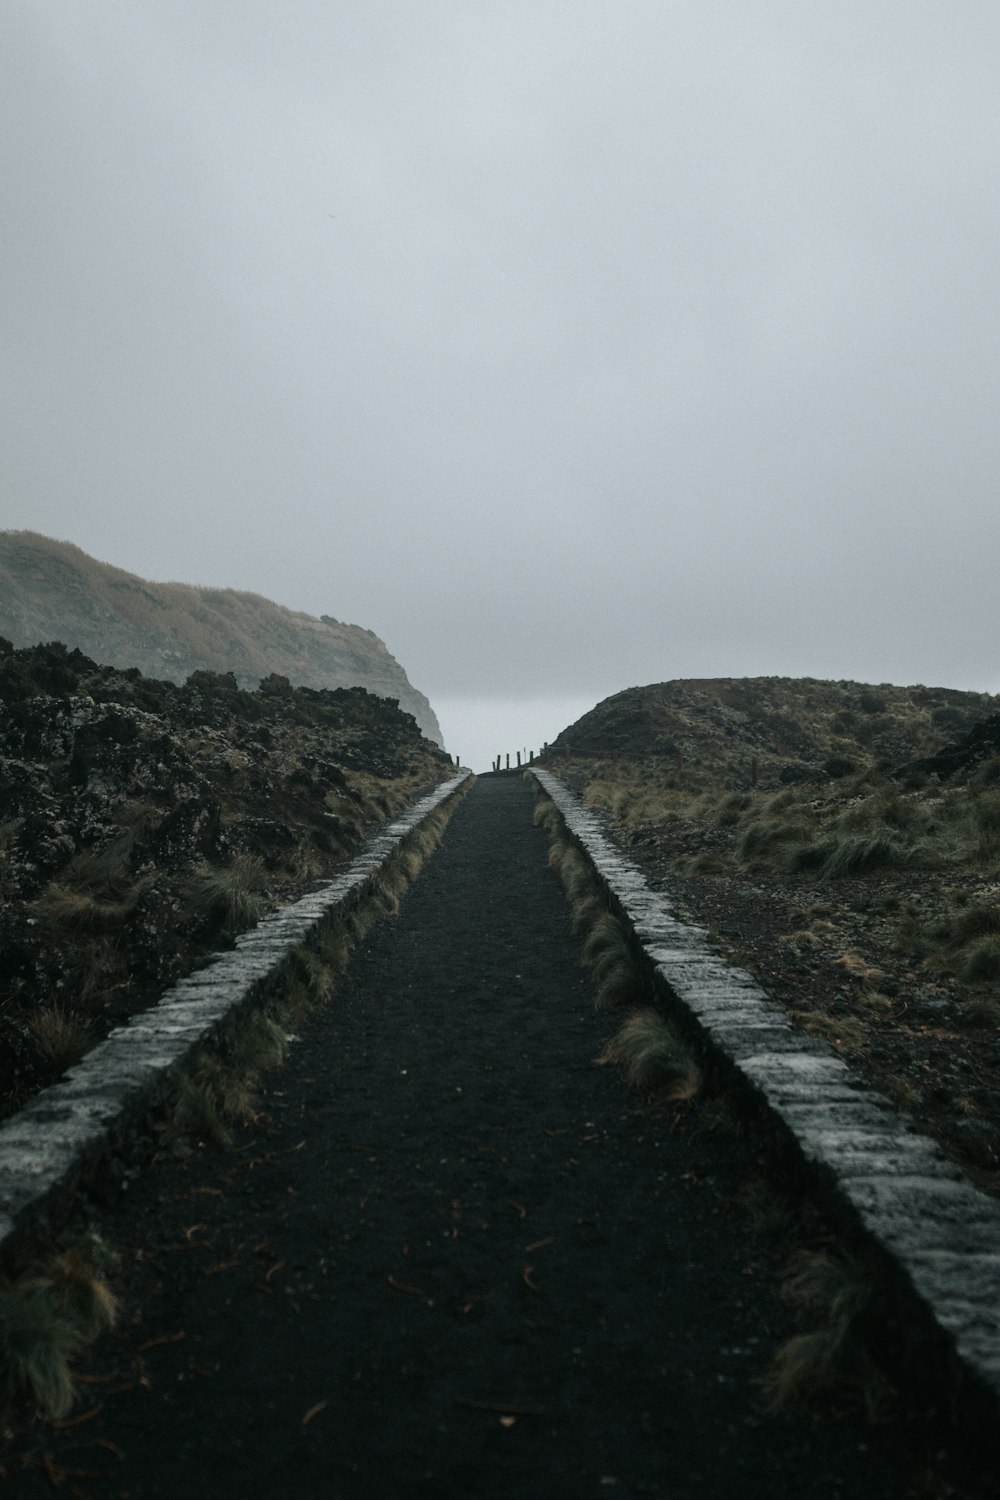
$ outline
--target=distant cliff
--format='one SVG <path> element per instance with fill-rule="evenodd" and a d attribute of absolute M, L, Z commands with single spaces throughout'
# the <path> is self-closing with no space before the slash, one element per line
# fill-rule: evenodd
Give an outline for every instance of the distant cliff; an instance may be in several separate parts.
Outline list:
<path fill-rule="evenodd" d="M 272 672 L 287 677 L 292 684 L 320 688 L 361 686 L 380 696 L 398 700 L 401 708 L 414 716 L 426 736 L 441 744 L 441 731 L 428 699 L 410 684 L 403 669 L 373 632 L 323 616 L 319 619 L 286 608 L 253 593 L 150 582 L 92 558 L 75 546 L 26 531 L 0 532 L 0 634 L 19 647 L 57 640 L 108 666 L 136 667 L 146 676 L 182 683 L 194 670 L 233 671 L 241 687 L 251 688 Z"/>

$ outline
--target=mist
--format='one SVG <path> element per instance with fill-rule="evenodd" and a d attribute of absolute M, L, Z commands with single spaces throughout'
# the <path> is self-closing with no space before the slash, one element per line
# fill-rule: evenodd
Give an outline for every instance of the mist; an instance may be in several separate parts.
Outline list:
<path fill-rule="evenodd" d="M 0 478 L 0 526 L 35 528 L 145 577 L 240 588 L 375 629 L 436 707 L 453 749 L 471 764 L 559 732 L 558 716 L 630 685 L 685 676 L 802 675 L 996 690 L 999 262 L 997 6 L 886 0 L 741 5 L 720 0 L 474 4 L 293 0 L 129 0 L 11 3 L 0 21 L 0 158 L 6 214 L 0 250 L 6 311 L 0 366 L 7 434 Z"/>

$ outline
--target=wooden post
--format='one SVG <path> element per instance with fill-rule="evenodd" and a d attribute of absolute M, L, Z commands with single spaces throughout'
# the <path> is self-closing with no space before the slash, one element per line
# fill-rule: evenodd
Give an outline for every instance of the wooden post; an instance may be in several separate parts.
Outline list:
<path fill-rule="evenodd" d="M 519 769 L 521 766 L 521 753 L 519 750 L 516 754 L 517 762 L 517 768 Z"/>
<path fill-rule="evenodd" d="M 506 769 L 509 770 L 510 768 L 510 756 L 509 751 L 506 755 Z"/>

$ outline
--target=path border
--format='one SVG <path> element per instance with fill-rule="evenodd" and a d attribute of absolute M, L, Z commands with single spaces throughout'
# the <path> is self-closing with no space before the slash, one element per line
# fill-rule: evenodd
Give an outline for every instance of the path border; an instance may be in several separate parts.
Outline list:
<path fill-rule="evenodd" d="M 316 941 L 325 928 L 357 906 L 369 891 L 374 878 L 399 847 L 430 815 L 462 793 L 474 775 L 466 768 L 414 803 L 403 815 L 370 837 L 341 874 L 317 883 L 300 899 L 273 912 L 236 938 L 234 949 L 221 952 L 167 990 L 156 1004 L 115 1030 L 57 1083 L 42 1091 L 17 1114 L 0 1125 L 0 1261 L 7 1270 L 18 1268 L 40 1244 L 51 1241 L 68 1221 L 84 1192 L 104 1193 L 135 1175 L 153 1124 L 176 1087 L 192 1053 L 201 1043 L 220 1041 L 240 1017 L 276 998 L 289 978 L 295 949 Z"/>
<path fill-rule="evenodd" d="M 980 1428 L 1000 1419 L 1000 1205 L 979 1192 L 935 1144 L 904 1122 L 884 1098 L 865 1086 L 823 1041 L 803 1035 L 748 972 L 729 963 L 708 943 L 704 929 L 680 920 L 666 895 L 652 891 L 643 873 L 623 857 L 604 835 L 600 821 L 555 774 L 533 766 L 527 772 L 556 806 L 569 836 L 595 869 L 614 912 L 624 919 L 653 974 L 673 1018 L 680 1022 L 714 1072 L 736 1088 L 768 1128 L 764 1134 L 786 1165 L 792 1167 L 852 1241 L 864 1245 L 886 1271 L 901 1359 L 949 1397 L 953 1418 Z"/>

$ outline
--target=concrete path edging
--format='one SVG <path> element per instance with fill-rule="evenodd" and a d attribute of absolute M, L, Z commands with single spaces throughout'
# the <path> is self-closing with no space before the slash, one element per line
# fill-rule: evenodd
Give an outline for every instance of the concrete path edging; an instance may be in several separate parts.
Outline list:
<path fill-rule="evenodd" d="M 953 1404 L 976 1422 L 995 1422 L 1000 1414 L 1000 1205 L 978 1192 L 932 1141 L 909 1129 L 886 1101 L 863 1084 L 825 1043 L 800 1033 L 749 973 L 729 964 L 706 941 L 704 930 L 679 920 L 666 897 L 651 890 L 644 875 L 620 854 L 602 833 L 600 822 L 555 775 L 533 766 L 529 772 L 558 809 L 570 836 L 591 863 L 663 985 L 706 1050 L 742 1085 L 824 1201 L 857 1238 L 862 1238 L 900 1277 L 904 1315 L 914 1315 L 928 1326 L 912 1346 L 932 1347 L 948 1366 L 940 1371 Z"/>
<path fill-rule="evenodd" d="M 399 846 L 433 812 L 459 794 L 473 774 L 465 769 L 413 804 L 402 816 L 370 838 L 344 872 L 320 883 L 299 900 L 272 913 L 236 939 L 235 949 L 216 954 L 207 964 L 170 987 L 153 1007 L 114 1031 L 56 1084 L 44 1090 L 0 1127 L 0 1260 L 15 1267 L 40 1243 L 51 1240 L 68 1219 L 80 1194 L 104 1181 L 126 1180 L 147 1135 L 149 1123 L 170 1093 L 194 1048 L 218 1036 L 240 1015 L 277 995 L 287 977 L 293 950 L 361 902 L 375 876 Z"/>

